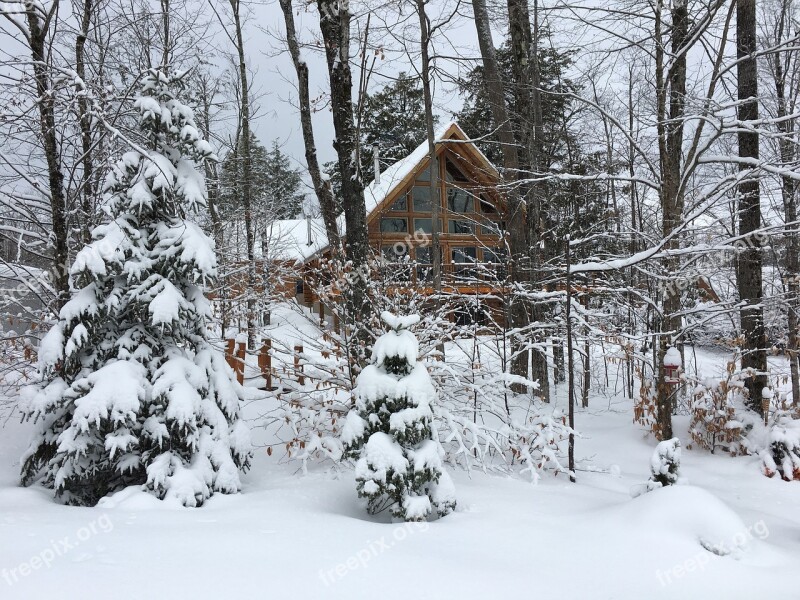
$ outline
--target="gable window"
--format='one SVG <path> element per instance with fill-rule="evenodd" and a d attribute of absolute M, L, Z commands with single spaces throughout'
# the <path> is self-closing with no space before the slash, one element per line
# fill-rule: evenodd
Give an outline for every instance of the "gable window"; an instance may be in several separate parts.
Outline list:
<path fill-rule="evenodd" d="M 426 181 L 430 181 L 430 177 L 431 171 L 430 164 L 428 161 L 428 166 L 421 172 L 417 175 L 417 179 L 423 180 Z"/>
<path fill-rule="evenodd" d="M 418 185 L 413 187 L 413 210 L 416 212 L 432 212 L 432 205 L 430 192 L 430 188 L 426 186 L 420 186 Z"/>
<path fill-rule="evenodd" d="M 392 218 L 381 218 L 380 223 L 380 231 L 386 233 L 402 233 L 408 231 L 408 224 L 406 218 L 390 217 Z"/>
<path fill-rule="evenodd" d="M 427 234 L 432 234 L 432 218 L 414 218 L 414 233 L 419 232 Z"/>
<path fill-rule="evenodd" d="M 392 205 L 390 210 L 397 212 L 406 212 L 408 207 L 408 202 L 407 197 L 404 193 L 403 195 L 397 198 Z"/>
<path fill-rule="evenodd" d="M 448 211 L 460 213 L 466 213 L 473 212 L 474 208 L 474 198 L 465 190 L 457 188 L 448 188 L 447 195 Z"/>
<path fill-rule="evenodd" d="M 505 221 L 490 221 L 486 222 L 481 225 L 481 233 L 484 235 L 497 236 L 501 236 L 505 230 Z"/>
<path fill-rule="evenodd" d="M 495 206 L 484 196 L 480 196 L 480 212 L 484 214 L 496 214 L 497 210 Z"/>
<path fill-rule="evenodd" d="M 448 224 L 448 232 L 452 234 L 468 235 L 474 233 L 474 226 L 471 221 L 461 220 L 449 219 Z"/>
<path fill-rule="evenodd" d="M 468 182 L 469 180 L 467 176 L 460 170 L 452 160 L 448 158 L 446 161 L 446 177 L 448 182 Z"/>

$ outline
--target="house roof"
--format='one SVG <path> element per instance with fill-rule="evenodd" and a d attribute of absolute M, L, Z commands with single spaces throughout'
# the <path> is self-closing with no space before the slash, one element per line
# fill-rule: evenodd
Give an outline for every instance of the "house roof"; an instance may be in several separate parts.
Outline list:
<path fill-rule="evenodd" d="M 270 253 L 275 260 L 295 260 L 304 262 L 329 246 L 324 224 L 321 218 L 310 218 L 276 221 L 271 225 L 270 242 L 275 242 L 276 250 L 270 249 Z M 417 172 L 421 171 L 429 155 L 428 144 L 426 140 L 407 156 L 389 167 L 380 173 L 379 181 L 373 181 L 364 191 L 367 220 L 397 188 L 406 185 Z M 485 155 L 469 138 L 456 121 L 450 121 L 435 133 L 435 142 L 463 143 L 479 166 L 494 176 L 498 176 L 497 169 Z M 337 220 L 341 235 L 346 234 L 343 214 Z"/>

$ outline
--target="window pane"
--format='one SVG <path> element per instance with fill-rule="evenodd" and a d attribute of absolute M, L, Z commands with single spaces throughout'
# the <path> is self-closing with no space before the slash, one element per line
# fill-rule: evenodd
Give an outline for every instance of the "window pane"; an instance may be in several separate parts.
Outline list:
<path fill-rule="evenodd" d="M 428 218 L 414 218 L 414 232 L 420 232 L 429 234 L 432 233 L 432 219 Z"/>
<path fill-rule="evenodd" d="M 474 204 L 474 199 L 467 191 L 456 188 L 448 188 L 447 193 L 448 207 L 449 211 L 461 213 L 473 212 Z"/>
<path fill-rule="evenodd" d="M 428 264 L 432 264 L 432 256 L 431 247 L 418 247 L 415 249 L 416 257 L 416 261 L 419 263 Z"/>
<path fill-rule="evenodd" d="M 487 249 L 483 249 L 484 262 L 489 263 L 497 263 L 500 261 L 494 251 Z"/>
<path fill-rule="evenodd" d="M 448 228 L 449 233 L 456 234 L 471 234 L 474 232 L 473 223 L 469 221 L 459 220 L 455 220 L 451 219 L 447 222 L 449 223 Z"/>
<path fill-rule="evenodd" d="M 466 182 L 470 180 L 466 177 L 463 173 L 450 159 L 446 159 L 446 175 L 447 181 L 452 182 Z"/>
<path fill-rule="evenodd" d="M 432 206 L 430 192 L 430 187 L 416 186 L 413 189 L 413 210 L 417 212 L 432 212 Z"/>
<path fill-rule="evenodd" d="M 506 262 L 507 254 L 505 248 L 495 248 L 491 249 L 483 249 L 484 262 L 487 263 L 487 275 L 491 273 L 490 278 L 497 279 L 505 278 L 506 274 Z"/>
<path fill-rule="evenodd" d="M 407 219 L 403 218 L 381 218 L 380 227 L 381 232 L 394 233 L 403 232 L 407 232 L 408 229 L 407 224 Z"/>
<path fill-rule="evenodd" d="M 452 263 L 475 263 L 477 256 L 477 251 L 476 247 L 456 247 L 451 249 Z"/>
<path fill-rule="evenodd" d="M 499 222 L 486 222 L 481 225 L 481 233 L 484 235 L 489 235 L 498 236 L 502 233 Z"/>
<path fill-rule="evenodd" d="M 405 212 L 407 209 L 407 197 L 405 194 L 400 197 L 392 204 L 391 209 L 393 211 L 398 211 Z"/>
<path fill-rule="evenodd" d="M 497 212 L 496 207 L 485 197 L 481 195 L 480 202 L 480 211 L 485 214 L 496 214 Z"/>
<path fill-rule="evenodd" d="M 428 164 L 427 168 L 423 171 L 418 174 L 417 179 L 428 181 L 430 181 L 430 164 Z"/>
<path fill-rule="evenodd" d="M 382 246 L 382 255 L 384 259 L 390 262 L 403 262 L 407 261 L 408 251 L 407 247 L 404 243 L 400 242 L 392 245 L 386 245 Z"/>

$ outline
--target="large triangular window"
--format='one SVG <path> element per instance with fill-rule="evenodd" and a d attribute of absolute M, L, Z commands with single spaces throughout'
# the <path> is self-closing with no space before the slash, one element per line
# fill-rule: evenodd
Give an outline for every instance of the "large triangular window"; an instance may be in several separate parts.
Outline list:
<path fill-rule="evenodd" d="M 445 162 L 446 180 L 449 182 L 466 183 L 470 181 L 470 180 L 456 164 L 451 158 L 447 158 Z"/>

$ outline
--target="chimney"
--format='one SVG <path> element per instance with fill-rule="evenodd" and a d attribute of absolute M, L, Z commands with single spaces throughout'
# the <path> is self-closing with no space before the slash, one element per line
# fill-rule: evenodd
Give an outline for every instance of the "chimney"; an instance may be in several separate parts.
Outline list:
<path fill-rule="evenodd" d="M 380 170 L 379 151 L 379 147 L 376 143 L 373 147 L 373 154 L 374 176 L 374 184 L 380 184 Z"/>
<path fill-rule="evenodd" d="M 312 234 L 312 229 L 311 220 L 308 214 L 304 213 L 305 218 L 306 222 L 307 234 L 307 245 L 309 246 L 313 245 Z"/>

